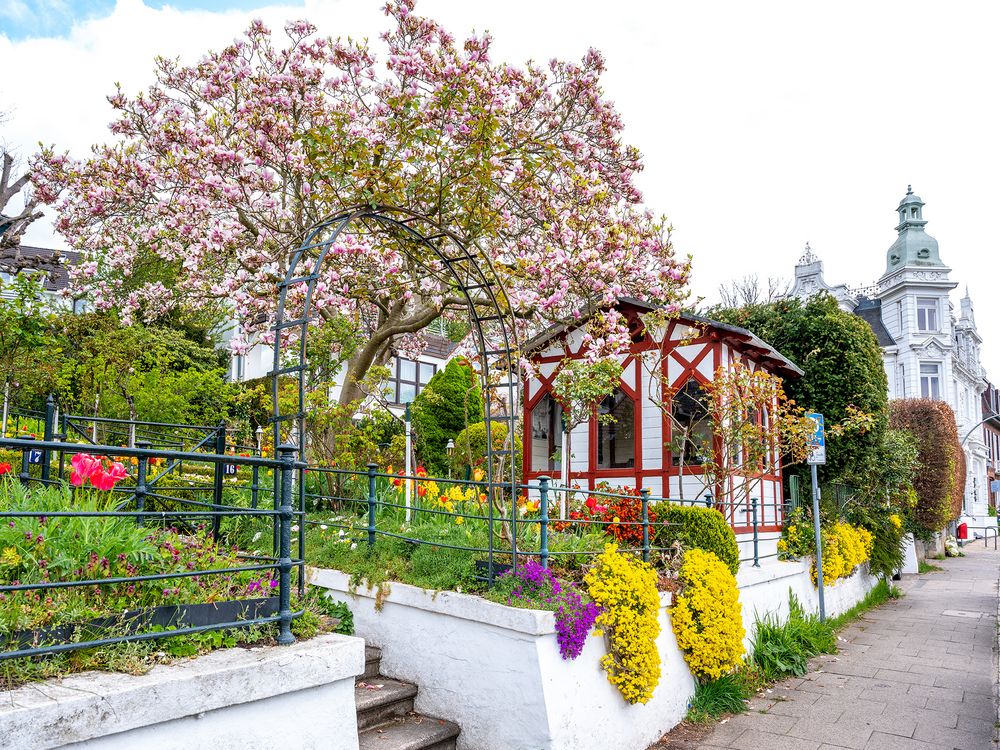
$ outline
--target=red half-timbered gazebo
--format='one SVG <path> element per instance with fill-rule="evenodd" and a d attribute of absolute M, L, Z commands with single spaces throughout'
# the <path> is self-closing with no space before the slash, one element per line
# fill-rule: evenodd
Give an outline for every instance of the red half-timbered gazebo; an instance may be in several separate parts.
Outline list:
<path fill-rule="evenodd" d="M 707 486 L 697 447 L 713 437 L 700 387 L 713 379 L 718 369 L 738 362 L 753 370 L 760 368 L 783 377 L 800 377 L 803 371 L 768 344 L 747 330 L 688 313 L 672 319 L 657 341 L 645 334 L 639 316 L 656 308 L 636 299 L 622 299 L 616 308 L 628 320 L 633 334 L 630 351 L 621 358 L 623 369 L 618 388 L 602 402 L 589 421 L 575 428 L 569 435 L 569 484 L 592 490 L 598 482 L 649 489 L 653 497 L 690 500 L 712 495 L 737 534 L 751 532 L 749 507 L 754 496 L 758 501 L 758 532 L 779 532 L 783 521 L 782 482 L 780 471 L 754 483 L 749 493 L 727 493 Z M 572 326 L 556 326 L 526 343 L 525 353 L 536 366 L 537 376 L 524 381 L 523 402 L 524 419 L 523 464 L 526 481 L 543 476 L 560 477 L 564 440 L 562 410 L 550 389 L 562 361 L 582 357 L 586 319 Z M 668 384 L 673 397 L 667 405 L 669 416 L 658 405 L 661 382 Z M 678 434 L 691 437 L 684 450 L 679 450 L 673 436 L 675 425 L 683 425 Z M 598 413 L 612 414 L 613 420 L 597 419 Z"/>

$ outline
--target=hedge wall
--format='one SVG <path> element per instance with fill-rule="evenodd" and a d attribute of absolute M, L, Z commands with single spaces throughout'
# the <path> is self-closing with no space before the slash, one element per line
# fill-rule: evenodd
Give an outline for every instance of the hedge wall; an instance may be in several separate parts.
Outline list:
<path fill-rule="evenodd" d="M 920 526 L 928 531 L 938 531 L 960 515 L 965 487 L 965 457 L 959 441 L 954 413 L 950 406 L 941 401 L 926 399 L 901 399 L 890 402 L 890 423 L 893 428 L 909 430 L 917 440 L 921 466 L 912 482 L 918 498 L 914 518 Z"/>

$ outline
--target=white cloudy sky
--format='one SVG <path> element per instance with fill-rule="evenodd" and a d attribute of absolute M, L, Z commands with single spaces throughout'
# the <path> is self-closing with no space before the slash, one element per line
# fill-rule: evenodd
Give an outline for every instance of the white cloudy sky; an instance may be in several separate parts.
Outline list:
<path fill-rule="evenodd" d="M 694 292 L 712 301 L 721 282 L 748 274 L 788 277 L 807 240 L 824 261 L 829 283 L 871 284 L 885 269 L 885 252 L 894 240 L 895 208 L 910 182 L 926 203 L 927 230 L 939 240 L 942 257 L 962 285 L 952 300 L 968 285 L 985 341 L 984 361 L 995 380 L 1000 378 L 1000 296 L 993 289 L 998 268 L 995 177 L 999 174 L 997 92 L 1000 4 L 981 2 L 738 2 L 509 0 L 488 3 L 465 0 L 420 0 L 417 11 L 439 19 L 458 35 L 487 28 L 495 35 L 494 55 L 517 63 L 529 58 L 579 57 L 590 45 L 601 49 L 609 60 L 605 88 L 626 119 L 628 139 L 643 149 L 647 167 L 640 181 L 649 207 L 673 220 L 675 247 L 695 258 Z M 386 24 L 377 0 L 309 0 L 277 6 L 246 0 L 116 1 L 0 0 L 0 108 L 11 115 L 0 128 L 3 144 L 27 155 L 40 140 L 81 155 L 90 144 L 106 140 L 110 109 L 104 99 L 118 80 L 131 92 L 150 83 L 154 53 L 192 59 L 235 38 L 252 16 L 278 27 L 288 18 L 308 17 L 326 34 L 376 38 Z M 32 244 L 59 244 L 44 222 L 27 237 Z"/>

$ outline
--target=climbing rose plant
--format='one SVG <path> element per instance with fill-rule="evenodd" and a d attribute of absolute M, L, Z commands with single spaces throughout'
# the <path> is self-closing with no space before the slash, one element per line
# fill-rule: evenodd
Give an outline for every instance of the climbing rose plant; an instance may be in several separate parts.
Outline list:
<path fill-rule="evenodd" d="M 254 332 L 267 332 L 275 311 L 276 288 L 309 228 L 324 217 L 358 205 L 385 205 L 409 209 L 458 233 L 495 263 L 506 287 L 501 301 L 535 329 L 629 294 L 673 306 L 681 301 L 690 265 L 674 256 L 666 223 L 643 208 L 634 177 L 643 168 L 639 150 L 622 142 L 623 122 L 600 88 L 604 58 L 592 49 L 580 61 L 516 66 L 492 60 L 488 33 L 459 42 L 437 22 L 414 14 L 414 0 L 395 0 L 384 6 L 391 26 L 381 37 L 388 53 L 381 61 L 365 41 L 322 38 L 308 21 L 289 23 L 282 43 L 258 20 L 236 42 L 190 66 L 164 57 L 156 60 L 156 84 L 132 97 L 119 89 L 109 100 L 117 114 L 110 127 L 116 141 L 96 147 L 89 158 L 75 159 L 47 147 L 33 162 L 38 197 L 56 206 L 58 231 L 84 256 L 73 281 L 88 290 L 97 309 L 120 308 L 126 320 L 157 317 L 176 305 L 202 308 L 231 303 L 246 335 L 235 339 L 234 351 L 246 350 Z M 421 331 L 435 319 L 464 311 L 464 301 L 447 271 L 427 251 L 370 227 L 337 241 L 321 270 L 314 301 L 320 317 L 350 323 L 342 340 L 365 342 L 344 349 L 347 383 L 340 400 L 348 404 L 363 395 L 355 384 L 389 357 L 392 347 L 418 351 Z M 613 320 L 604 342 L 628 343 L 621 320 Z M 292 295 L 291 313 L 302 296 Z"/>

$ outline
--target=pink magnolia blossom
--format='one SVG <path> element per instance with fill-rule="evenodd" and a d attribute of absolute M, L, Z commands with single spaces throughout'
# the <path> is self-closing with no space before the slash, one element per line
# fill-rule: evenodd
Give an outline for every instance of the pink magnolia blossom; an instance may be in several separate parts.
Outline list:
<path fill-rule="evenodd" d="M 321 38 L 307 21 L 287 24 L 283 45 L 257 20 L 240 39 L 192 65 L 157 58 L 155 85 L 131 97 L 119 89 L 109 100 L 117 116 L 110 127 L 115 139 L 81 160 L 46 148 L 32 162 L 37 196 L 55 207 L 57 230 L 84 256 L 71 278 L 99 309 L 118 309 L 125 320 L 153 320 L 175 306 L 224 309 L 234 314 L 242 332 L 233 345 L 241 353 L 254 341 L 267 342 L 276 311 L 277 286 L 287 273 L 318 276 L 312 315 L 348 322 L 361 345 L 348 356 L 342 401 L 359 396 L 353 383 L 400 345 L 414 352 L 426 326 L 442 315 L 466 316 L 467 302 L 445 262 L 369 221 L 336 238 L 319 268 L 310 252 L 295 262 L 295 250 L 320 219 L 363 204 L 405 208 L 461 235 L 498 283 L 495 293 L 504 312 L 517 315 L 518 335 L 528 336 L 552 323 L 571 321 L 587 309 L 607 308 L 623 295 L 674 306 L 684 300 L 690 262 L 674 255 L 668 222 L 645 209 L 634 179 L 643 167 L 640 151 L 623 141 L 623 121 L 600 87 L 605 59 L 592 49 L 580 61 L 516 66 L 492 60 L 490 35 L 472 36 L 460 43 L 438 23 L 415 13 L 413 0 L 392 0 L 384 7 L 391 26 L 382 36 L 389 54 L 380 62 L 365 41 Z M 629 346 L 623 320 L 610 317 L 602 335 L 592 337 L 593 357 L 604 358 Z M 171 290 L 134 273 L 154 261 L 169 264 L 177 273 Z M 301 315 L 307 294 L 304 283 L 289 290 L 285 316 Z M 433 235 L 434 224 L 417 221 L 409 226 Z M 441 240 L 435 246 L 447 254 L 456 250 Z M 281 342 L 295 339 L 295 329 L 285 330 Z"/>

